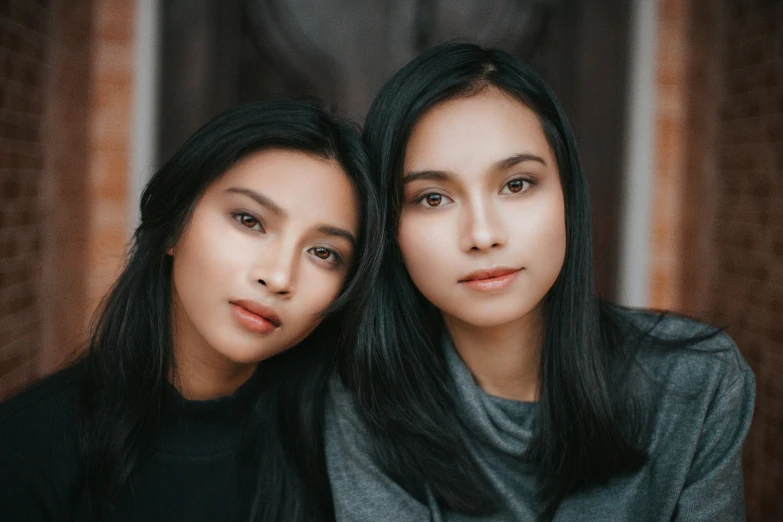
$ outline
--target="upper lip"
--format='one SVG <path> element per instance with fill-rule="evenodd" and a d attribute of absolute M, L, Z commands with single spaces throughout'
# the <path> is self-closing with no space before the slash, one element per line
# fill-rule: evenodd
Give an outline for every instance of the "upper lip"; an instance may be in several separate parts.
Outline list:
<path fill-rule="evenodd" d="M 273 309 L 257 302 L 248 300 L 233 300 L 232 303 L 245 309 L 250 312 L 267 320 L 278 327 L 281 325 L 281 319 Z"/>
<path fill-rule="evenodd" d="M 494 268 L 478 270 L 470 273 L 459 280 L 459 282 L 463 282 L 488 279 L 497 277 L 501 277 L 520 270 L 519 268 L 499 267 Z"/>

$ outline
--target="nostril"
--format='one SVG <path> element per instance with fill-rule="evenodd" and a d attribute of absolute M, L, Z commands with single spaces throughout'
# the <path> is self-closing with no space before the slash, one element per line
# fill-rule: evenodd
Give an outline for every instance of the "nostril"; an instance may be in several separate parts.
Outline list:
<path fill-rule="evenodd" d="M 259 279 L 258 282 L 263 285 L 266 286 L 267 286 L 266 282 L 262 279 Z"/>

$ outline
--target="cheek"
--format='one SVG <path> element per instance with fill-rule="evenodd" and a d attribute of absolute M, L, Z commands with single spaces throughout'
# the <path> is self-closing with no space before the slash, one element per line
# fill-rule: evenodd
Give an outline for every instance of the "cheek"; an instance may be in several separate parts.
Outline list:
<path fill-rule="evenodd" d="M 561 268 L 565 257 L 566 238 L 565 212 L 562 193 L 554 206 L 554 210 L 550 219 L 550 224 L 548 238 L 557 254 L 557 258 Z"/>
<path fill-rule="evenodd" d="M 343 285 L 344 277 L 340 277 L 332 274 L 324 274 L 321 270 L 320 272 L 310 277 L 305 276 L 302 283 L 306 285 L 307 293 L 302 296 L 301 308 L 304 312 L 302 315 L 304 320 L 310 320 L 324 311 L 336 300 Z"/>
<path fill-rule="evenodd" d="M 530 251 L 537 261 L 540 269 L 544 269 L 547 273 L 552 272 L 559 273 L 564 261 L 566 245 L 566 236 L 564 208 L 561 196 L 555 195 L 547 201 L 542 201 L 536 212 L 527 216 L 526 220 L 528 225 L 525 230 L 531 234 L 523 242 L 536 247 Z"/>
<path fill-rule="evenodd" d="M 439 287 L 437 283 L 447 277 L 453 276 L 454 270 L 453 266 L 458 257 L 454 250 L 456 231 L 452 230 L 445 216 L 416 216 L 406 217 L 403 213 L 398 231 L 398 243 L 406 269 L 417 287 L 426 295 L 429 290 L 435 290 Z"/>
<path fill-rule="evenodd" d="M 244 258 L 239 252 L 241 244 L 237 246 L 235 236 L 228 231 L 215 219 L 201 219 L 195 215 L 193 221 L 184 236 L 178 242 L 174 251 L 173 267 L 176 290 L 182 297 L 191 296 L 197 300 L 205 299 L 210 300 L 222 295 L 231 288 L 230 279 L 241 273 L 240 261 Z"/>
<path fill-rule="evenodd" d="M 297 297 L 299 302 L 292 303 L 291 315 L 295 318 L 292 324 L 291 334 L 293 338 L 290 344 L 294 345 L 308 336 L 322 321 L 321 314 L 331 306 L 339 295 L 344 283 L 345 278 L 331 274 L 325 274 L 319 269 L 302 271 L 304 288 Z"/>

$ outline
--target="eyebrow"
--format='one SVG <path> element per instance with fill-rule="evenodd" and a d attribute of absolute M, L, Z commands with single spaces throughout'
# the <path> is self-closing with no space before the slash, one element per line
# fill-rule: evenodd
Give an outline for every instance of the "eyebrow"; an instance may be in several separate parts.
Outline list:
<path fill-rule="evenodd" d="M 537 162 L 545 166 L 547 165 L 544 159 L 537 155 L 530 153 L 520 153 L 495 163 L 492 167 L 493 170 L 498 170 L 507 169 L 524 162 Z"/>
<path fill-rule="evenodd" d="M 351 246 L 355 248 L 356 244 L 356 239 L 354 235 L 350 232 L 344 229 L 337 227 L 329 225 L 322 225 L 317 229 L 320 233 L 324 234 L 343 238 L 347 240 L 351 243 Z"/>
<path fill-rule="evenodd" d="M 225 192 L 243 195 L 252 199 L 260 205 L 265 207 L 278 216 L 286 216 L 286 212 L 279 206 L 266 196 L 258 192 L 249 189 L 234 187 L 229 187 Z"/>
<path fill-rule="evenodd" d="M 510 168 L 521 163 L 532 161 L 546 166 L 545 160 L 539 156 L 531 153 L 520 153 L 496 162 L 491 166 L 491 170 L 502 170 Z M 452 177 L 452 174 L 446 171 L 425 170 L 423 171 L 413 171 L 404 175 L 403 180 L 403 184 L 405 184 L 420 180 L 446 181 Z"/>
<path fill-rule="evenodd" d="M 249 189 L 234 187 L 229 187 L 225 192 L 240 194 L 250 198 L 279 216 L 285 217 L 288 213 L 266 196 L 258 192 Z M 354 249 L 356 245 L 356 237 L 350 232 L 342 228 L 330 225 L 320 225 L 317 230 L 320 233 L 332 236 L 341 237 L 349 241 Z"/>
<path fill-rule="evenodd" d="M 415 171 L 405 174 L 403 178 L 403 184 L 405 184 L 420 180 L 428 180 L 443 181 L 448 180 L 451 176 L 448 172 L 440 171 L 424 170 L 426 171 Z"/>

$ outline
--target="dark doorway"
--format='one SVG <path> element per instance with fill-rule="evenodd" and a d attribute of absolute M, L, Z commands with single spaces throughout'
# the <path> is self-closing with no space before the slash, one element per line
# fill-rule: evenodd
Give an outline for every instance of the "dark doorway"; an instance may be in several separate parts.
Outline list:
<path fill-rule="evenodd" d="M 575 131 L 591 188 L 595 234 L 595 255 L 599 294 L 613 298 L 616 284 L 624 128 L 629 12 L 628 3 L 620 0 L 589 2 L 585 0 L 523 0 L 442 2 L 435 0 L 327 0 L 319 3 L 300 0 L 169 0 L 163 2 L 159 158 L 166 159 L 193 131 L 217 113 L 244 101 L 299 95 L 315 95 L 335 105 L 340 112 L 361 122 L 379 86 L 402 64 L 426 48 L 448 40 L 463 39 L 505 49 L 527 60 L 548 80 L 563 105 Z"/>

